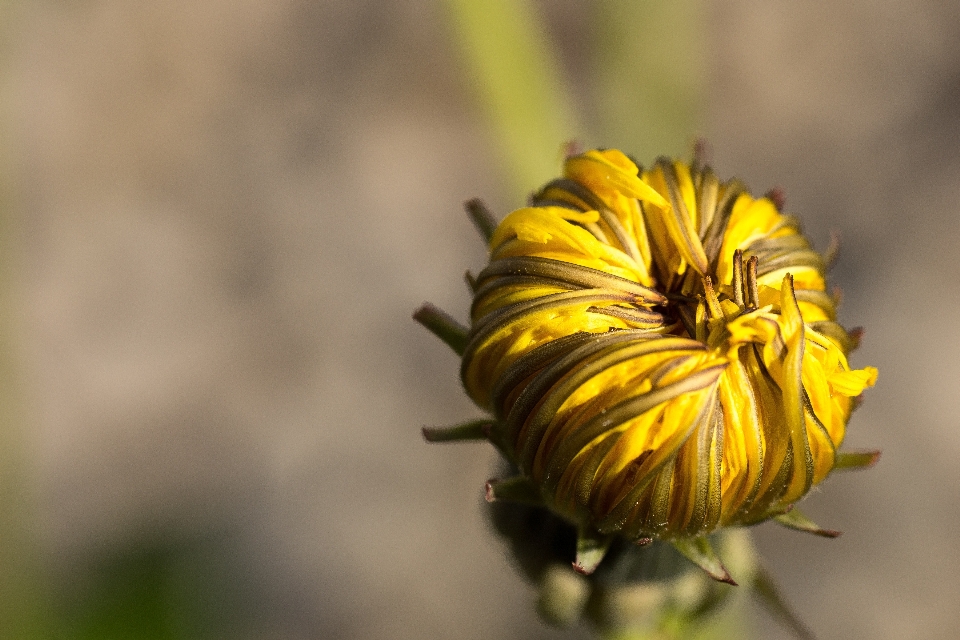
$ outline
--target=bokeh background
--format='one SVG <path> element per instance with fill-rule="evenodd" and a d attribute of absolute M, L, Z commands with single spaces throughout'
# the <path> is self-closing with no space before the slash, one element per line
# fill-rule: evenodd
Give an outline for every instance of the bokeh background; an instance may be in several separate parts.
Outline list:
<path fill-rule="evenodd" d="M 795 608 L 821 638 L 955 638 L 960 621 L 960 284 L 960 4 L 943 0 L 766 1 L 656 2 L 545 0 L 524 4 L 527 22 L 493 23 L 473 42 L 459 21 L 472 3 L 447 1 L 8 0 L 0 5 L 2 356 L 2 519 L 0 611 L 2 637 L 315 639 L 338 638 L 588 638 L 587 628 L 559 631 L 542 627 L 531 610 L 535 594 L 512 569 L 485 522 L 480 498 L 494 455 L 483 445 L 426 446 L 418 429 L 476 416 L 458 385 L 456 358 L 409 316 L 426 299 L 465 319 L 468 296 L 460 274 L 484 263 L 483 247 L 461 210 L 462 200 L 481 195 L 501 216 L 558 167 L 562 142 L 622 147 L 646 162 L 661 153 L 684 153 L 697 135 L 708 139 L 719 176 L 740 176 L 758 193 L 778 185 L 820 249 L 838 229 L 844 245 L 832 280 L 844 290 L 841 322 L 867 327 L 855 364 L 878 366 L 881 379 L 851 423 L 848 443 L 884 449 L 882 462 L 868 473 L 837 475 L 804 503 L 811 518 L 846 533 L 832 542 L 763 525 L 756 530 L 757 547 Z M 532 107 L 544 126 L 505 119 L 471 54 L 492 44 L 557 54 L 542 70 L 543 86 L 513 88 L 546 93 Z M 526 166 L 501 135 L 512 125 L 539 139 Z M 788 633 L 757 612 L 758 638 L 788 638 Z"/>

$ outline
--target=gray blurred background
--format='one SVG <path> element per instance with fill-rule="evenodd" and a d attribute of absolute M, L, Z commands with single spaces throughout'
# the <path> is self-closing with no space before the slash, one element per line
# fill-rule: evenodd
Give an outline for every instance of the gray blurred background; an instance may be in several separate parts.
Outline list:
<path fill-rule="evenodd" d="M 14 517 L 43 574 L 49 624 L 64 638 L 587 638 L 588 630 L 556 631 L 542 627 L 532 612 L 533 592 L 512 569 L 482 516 L 481 489 L 494 461 L 489 446 L 426 446 L 418 429 L 477 416 L 459 387 L 457 358 L 409 317 L 427 299 L 465 319 L 468 297 L 460 274 L 483 264 L 484 249 L 461 211 L 462 200 L 482 195 L 501 215 L 522 203 L 512 196 L 440 2 L 351 1 L 26 0 L 3 8 L 2 106 L 5 180 L 3 323 L 9 345 L 6 402 L 17 419 L 3 455 L 19 460 Z M 946 1 L 773 2 L 722 0 L 704 4 L 706 102 L 702 129 L 721 177 L 741 176 L 757 193 L 779 185 L 821 250 L 835 228 L 844 243 L 833 279 L 845 292 L 841 322 L 867 327 L 853 364 L 878 366 L 880 379 L 850 423 L 849 444 L 884 449 L 883 460 L 870 472 L 835 476 L 804 504 L 811 518 L 846 533 L 834 542 L 761 525 L 756 544 L 792 603 L 820 638 L 955 638 L 960 627 L 960 392 L 960 4 Z M 538 1 L 585 130 L 607 132 L 594 94 L 593 11 L 604 2 Z M 789 638 L 775 623 L 758 614 L 759 638 Z M 584 143 L 624 147 L 626 142 L 590 134 Z M 661 150 L 627 149 L 647 162 Z"/>

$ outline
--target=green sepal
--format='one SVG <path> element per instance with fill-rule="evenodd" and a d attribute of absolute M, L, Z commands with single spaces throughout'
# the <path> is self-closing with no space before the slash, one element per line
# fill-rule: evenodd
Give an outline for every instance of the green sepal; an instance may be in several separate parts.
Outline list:
<path fill-rule="evenodd" d="M 709 576 L 715 580 L 736 586 L 737 584 L 732 578 L 713 549 L 709 539 L 704 536 L 694 538 L 677 539 L 670 542 L 683 555 L 706 572 Z"/>
<path fill-rule="evenodd" d="M 441 442 L 487 440 L 494 422 L 485 418 L 468 422 L 448 427 L 423 427 L 422 432 L 425 440 L 432 443 Z"/>
<path fill-rule="evenodd" d="M 503 480 L 489 480 L 485 487 L 485 498 L 487 502 L 508 502 L 540 506 L 544 504 L 539 488 L 533 481 L 523 476 L 517 476 Z"/>
<path fill-rule="evenodd" d="M 467 285 L 469 292 L 471 296 L 475 295 L 478 289 L 479 289 L 479 285 L 476 278 L 470 270 L 466 270 L 464 274 L 464 280 Z"/>
<path fill-rule="evenodd" d="M 881 455 L 881 451 L 877 450 L 868 450 L 864 451 L 837 452 L 833 471 L 844 470 L 859 470 L 869 468 L 876 464 Z"/>
<path fill-rule="evenodd" d="M 841 245 L 841 235 L 839 230 L 832 230 L 830 234 L 830 241 L 828 246 L 823 255 L 824 264 L 827 271 L 829 271 L 833 268 L 840 253 Z"/>
<path fill-rule="evenodd" d="M 607 552 L 614 536 L 601 534 L 588 525 L 581 525 L 578 529 L 576 560 L 572 564 L 574 570 L 583 575 L 591 575 L 603 559 Z"/>
<path fill-rule="evenodd" d="M 489 242 L 498 224 L 495 218 L 483 202 L 479 199 L 475 198 L 463 203 L 469 217 L 485 241 Z"/>
<path fill-rule="evenodd" d="M 752 583 L 753 591 L 770 613 L 776 617 L 798 637 L 804 640 L 815 640 L 815 636 L 789 607 L 769 573 L 762 566 L 758 568 Z"/>
<path fill-rule="evenodd" d="M 777 522 L 783 526 L 797 530 L 828 538 L 835 538 L 841 535 L 840 531 L 825 529 L 819 526 L 807 518 L 795 508 L 772 518 Z"/>
<path fill-rule="evenodd" d="M 450 315 L 429 303 L 425 303 L 413 314 L 413 318 L 452 348 L 457 355 L 463 356 L 468 340 L 468 334 L 469 330 L 458 322 Z"/>

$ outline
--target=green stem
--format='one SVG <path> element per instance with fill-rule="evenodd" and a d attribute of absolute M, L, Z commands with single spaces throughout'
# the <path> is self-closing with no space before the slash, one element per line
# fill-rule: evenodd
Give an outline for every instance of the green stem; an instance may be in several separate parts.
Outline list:
<path fill-rule="evenodd" d="M 641 162 L 648 163 L 659 155 L 688 156 L 701 126 L 705 100 L 706 7 L 703 0 L 600 0 L 596 5 L 594 20 L 595 61 L 594 85 L 600 119 L 600 132 L 604 144 L 631 151 Z"/>
<path fill-rule="evenodd" d="M 531 0 L 446 0 L 456 45 L 460 49 L 466 81 L 475 92 L 485 113 L 503 161 L 504 176 L 517 198 L 524 199 L 535 188 L 556 175 L 562 156 L 562 146 L 581 134 L 554 51 Z"/>
<path fill-rule="evenodd" d="M 21 382 L 16 354 L 16 335 L 13 308 L 17 297 L 11 294 L 15 277 L 18 253 L 10 202 L 12 162 L 10 152 L 10 137 L 6 135 L 9 121 L 9 103 L 7 94 L 0 94 L 0 542 L 0 638 L 32 639 L 45 637 L 44 615 L 36 525 L 31 479 L 20 395 Z M 16 19 L 12 4 L 0 0 L 0 78 L 7 75 L 8 34 Z"/>

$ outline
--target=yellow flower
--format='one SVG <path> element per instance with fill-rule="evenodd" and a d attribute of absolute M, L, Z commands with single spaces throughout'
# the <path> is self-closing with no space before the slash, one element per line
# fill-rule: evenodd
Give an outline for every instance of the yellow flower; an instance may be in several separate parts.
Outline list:
<path fill-rule="evenodd" d="M 720 182 L 709 168 L 661 159 L 643 173 L 623 152 L 595 150 L 566 159 L 563 177 L 548 184 L 532 198 L 532 206 L 512 212 L 489 235 L 490 263 L 471 282 L 474 295 L 469 333 L 450 342 L 462 353 L 462 378 L 468 395 L 493 418 L 446 431 L 427 430 L 428 440 L 483 436 L 498 446 L 521 475 L 488 488 L 489 497 L 539 501 L 579 528 L 578 569 L 591 572 L 615 535 L 636 541 L 667 540 L 719 579 L 730 580 L 704 536 L 722 527 L 753 524 L 774 517 L 786 525 L 827 535 L 791 508 L 836 467 L 866 466 L 875 455 L 838 453 L 855 398 L 876 381 L 875 368 L 852 370 L 846 360 L 857 339 L 836 322 L 835 300 L 825 291 L 825 262 L 802 235 L 796 219 L 780 212 L 771 198 L 753 198 L 738 181 Z M 479 204 L 470 207 L 481 227 L 493 229 Z M 429 327 L 434 310 L 425 307 L 417 317 Z M 450 318 L 433 315 L 434 330 Z"/>

